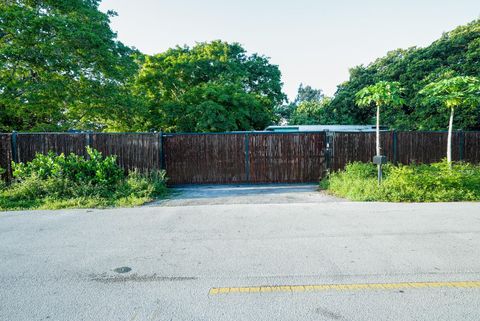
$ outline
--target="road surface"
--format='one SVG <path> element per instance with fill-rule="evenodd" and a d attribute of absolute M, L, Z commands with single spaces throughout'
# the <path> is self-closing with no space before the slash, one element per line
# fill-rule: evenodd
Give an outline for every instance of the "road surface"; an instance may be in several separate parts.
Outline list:
<path fill-rule="evenodd" d="M 23 320 L 141 320 L 158 321 L 185 320 L 359 320 L 480 320 L 480 203 L 434 204 L 397 204 L 338 202 L 330 199 L 324 202 L 308 202 L 199 205 L 174 204 L 127 209 L 42 211 L 0 213 L 0 320 L 10 321 Z"/>

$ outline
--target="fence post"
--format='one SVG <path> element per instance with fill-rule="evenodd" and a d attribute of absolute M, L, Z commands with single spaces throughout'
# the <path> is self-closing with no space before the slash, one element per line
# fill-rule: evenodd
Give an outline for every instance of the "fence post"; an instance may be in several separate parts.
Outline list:
<path fill-rule="evenodd" d="M 18 152 L 17 139 L 17 132 L 13 130 L 11 138 L 11 143 L 12 157 L 14 162 L 17 163 L 19 162 Z"/>
<path fill-rule="evenodd" d="M 89 131 L 87 132 L 86 133 L 86 144 L 87 148 L 89 146 L 91 146 L 91 132 Z"/>
<path fill-rule="evenodd" d="M 459 133 L 459 160 L 462 161 L 464 160 L 465 146 L 465 134 L 463 130 L 460 130 Z"/>
<path fill-rule="evenodd" d="M 165 168 L 165 154 L 163 138 L 163 133 L 161 130 L 158 134 L 159 153 L 160 163 L 160 169 L 164 170 Z"/>
<path fill-rule="evenodd" d="M 333 141 L 334 141 L 333 137 L 335 133 L 336 132 L 331 132 L 327 130 L 325 132 L 324 130 L 325 144 L 325 153 L 326 171 L 326 175 L 327 175 L 331 172 L 332 168 L 332 163 L 333 145 Z"/>
<path fill-rule="evenodd" d="M 249 148 L 249 132 L 245 133 L 245 162 L 246 178 L 246 182 L 250 182 L 250 167 Z"/>
<path fill-rule="evenodd" d="M 398 159 L 398 145 L 397 147 L 398 141 L 397 134 L 396 130 L 393 131 L 392 144 L 393 162 L 396 166 L 397 165 Z"/>

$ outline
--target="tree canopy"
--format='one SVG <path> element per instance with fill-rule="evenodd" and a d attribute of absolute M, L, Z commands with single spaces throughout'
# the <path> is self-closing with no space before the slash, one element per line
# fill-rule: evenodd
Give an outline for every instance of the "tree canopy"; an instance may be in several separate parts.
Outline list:
<path fill-rule="evenodd" d="M 323 124 L 327 123 L 328 119 L 325 113 L 325 108 L 331 103 L 331 98 L 327 97 L 323 97 L 320 101 L 304 101 L 298 104 L 292 114 L 289 120 L 289 124 L 294 125 L 314 125 Z"/>
<path fill-rule="evenodd" d="M 423 97 L 423 101 L 427 104 L 433 103 L 441 105 L 448 109 L 459 107 L 466 108 L 476 108 L 480 103 L 480 81 L 477 77 L 467 76 L 456 76 L 458 77 L 449 78 L 430 83 L 423 88 L 419 93 Z"/>
<path fill-rule="evenodd" d="M 301 83 L 299 86 L 296 97 L 292 102 L 285 104 L 276 106 L 274 111 L 277 123 L 302 124 L 317 124 L 323 121 L 323 108 L 331 100 L 325 97 L 321 89 L 316 89 L 308 85 Z"/>
<path fill-rule="evenodd" d="M 128 81 L 136 73 L 137 65 L 133 58 L 135 51 L 116 40 L 116 35 L 109 27 L 110 17 L 116 13 L 105 14 L 98 10 L 99 0 L 7 0 L 0 3 L 0 131 L 25 130 L 49 131 L 80 128 L 102 130 L 128 128 L 134 128 L 135 114 L 130 111 L 136 105 L 128 93 Z"/>
<path fill-rule="evenodd" d="M 281 74 L 277 66 L 270 64 L 268 58 L 256 54 L 250 55 L 237 43 L 230 44 L 222 41 L 214 41 L 209 43 L 200 43 L 191 48 L 186 46 L 170 49 L 163 53 L 146 57 L 135 83 L 136 94 L 145 97 L 149 112 L 145 123 L 148 128 L 173 132 L 181 131 L 185 132 L 226 131 L 262 129 L 271 124 L 274 116 L 273 109 L 286 99 L 282 91 Z"/>
<path fill-rule="evenodd" d="M 356 102 L 360 107 L 367 107 L 371 105 L 375 105 L 377 107 L 385 107 L 389 106 L 391 107 L 400 106 L 405 102 L 401 96 L 402 90 L 400 82 L 393 82 L 381 81 L 375 84 L 365 87 L 355 94 Z"/>
<path fill-rule="evenodd" d="M 269 58 L 256 54 L 248 54 L 240 44 L 217 41 L 173 48 L 150 57 L 121 43 L 109 25 L 113 12 L 104 13 L 98 10 L 100 0 L 2 0 L 0 4 L 0 131 L 56 131 L 73 129 L 107 131 L 148 131 L 161 130 L 169 132 L 189 131 L 194 132 L 262 129 L 275 122 L 298 124 L 372 124 L 375 116 L 374 109 L 359 108 L 356 95 L 361 89 L 383 81 L 401 83 L 405 101 L 400 107 L 383 110 L 382 123 L 393 128 L 416 130 L 445 130 L 448 118 L 441 101 L 433 99 L 427 100 L 419 93 L 427 84 L 461 76 L 478 76 L 480 72 L 480 19 L 445 34 L 426 48 L 397 49 L 367 66 L 358 66 L 350 69 L 350 79 L 339 85 L 333 99 L 326 98 L 321 90 L 301 84 L 294 102 L 288 103 L 282 89 L 281 74 L 278 66 L 271 64 Z M 480 130 L 480 105 L 459 109 L 455 116 L 457 128 L 468 130 Z"/>
<path fill-rule="evenodd" d="M 363 88 L 381 81 L 399 81 L 404 89 L 405 104 L 399 109 L 386 110 L 383 115 L 383 123 L 394 128 L 416 130 L 438 130 L 446 128 L 448 117 L 442 110 L 441 104 L 432 101 L 428 104 L 424 104 L 422 98 L 418 93 L 427 83 L 457 76 L 476 76 L 480 74 L 480 20 L 476 20 L 466 25 L 459 27 L 450 32 L 445 33 L 441 38 L 425 48 L 414 47 L 406 49 L 398 49 L 391 52 L 367 66 L 358 66 L 350 69 L 350 79 L 338 86 L 337 91 L 332 102 L 327 109 L 328 123 L 353 124 L 365 124 L 373 122 L 374 110 L 358 108 L 355 99 L 356 93 Z M 480 129 L 480 105 L 473 109 L 459 111 L 458 118 L 458 127 L 467 130 Z"/>

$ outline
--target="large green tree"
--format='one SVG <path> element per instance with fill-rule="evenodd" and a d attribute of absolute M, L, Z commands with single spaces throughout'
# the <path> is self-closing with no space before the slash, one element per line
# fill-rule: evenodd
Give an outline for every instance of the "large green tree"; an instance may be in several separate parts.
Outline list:
<path fill-rule="evenodd" d="M 135 87 L 137 96 L 146 97 L 149 113 L 145 120 L 145 129 L 172 132 L 189 132 L 226 131 L 262 129 L 271 124 L 274 118 L 273 108 L 286 100 L 282 91 L 281 74 L 277 66 L 270 63 L 268 58 L 255 54 L 249 55 L 239 44 L 214 41 L 209 43 L 199 43 L 191 48 L 186 46 L 173 48 L 159 54 L 147 57 L 136 80 Z"/>
<path fill-rule="evenodd" d="M 106 130 L 135 129 L 140 105 L 129 92 L 129 80 L 136 74 L 137 66 L 133 57 L 135 52 L 116 40 L 116 35 L 109 27 L 110 18 L 114 13 L 103 13 L 98 10 L 99 0 L 2 0 L 0 4 L 0 131 L 23 130 L 44 131 L 74 129 L 89 129 Z"/>
<path fill-rule="evenodd" d="M 448 77 L 463 76 L 478 76 L 480 72 L 480 20 L 476 20 L 470 23 L 443 34 L 441 38 L 424 48 L 412 48 L 395 50 L 380 58 L 367 66 L 358 66 L 351 69 L 349 80 L 339 85 L 333 101 L 327 108 L 327 112 L 330 123 L 352 124 L 369 124 L 373 122 L 376 113 L 373 109 L 358 108 L 355 98 L 356 93 L 363 88 L 381 81 L 400 82 L 404 89 L 405 104 L 399 109 L 386 110 L 382 113 L 383 123 L 393 128 L 415 130 L 439 130 L 446 129 L 448 122 L 448 116 L 443 111 L 443 106 L 438 103 L 425 104 L 418 92 L 429 83 Z M 476 108 L 459 110 L 456 116 L 458 128 L 469 130 L 480 130 L 480 105 Z"/>

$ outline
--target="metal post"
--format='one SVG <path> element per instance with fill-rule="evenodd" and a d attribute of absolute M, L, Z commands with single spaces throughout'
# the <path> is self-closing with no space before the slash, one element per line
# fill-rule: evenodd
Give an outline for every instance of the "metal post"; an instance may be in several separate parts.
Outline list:
<path fill-rule="evenodd" d="M 459 134 L 459 160 L 462 161 L 464 160 L 465 144 L 465 133 L 462 131 L 460 131 Z"/>
<path fill-rule="evenodd" d="M 333 140 L 334 132 L 326 131 L 325 132 L 325 156 L 326 168 L 326 172 L 327 176 L 331 171 L 332 163 L 331 161 L 333 152 Z"/>
<path fill-rule="evenodd" d="M 247 133 L 245 133 L 245 163 L 246 177 L 246 181 L 249 182 L 250 182 L 250 167 L 249 148 L 249 134 Z"/>
<path fill-rule="evenodd" d="M 373 163 L 377 165 L 378 175 L 378 184 L 380 185 L 382 182 L 383 175 L 382 170 L 382 166 L 387 163 L 387 159 L 386 156 L 379 155 L 373 157 Z"/>
<path fill-rule="evenodd" d="M 393 163 L 396 165 L 398 161 L 398 152 L 397 145 L 398 141 L 397 137 L 397 133 L 394 129 L 393 134 L 392 141 L 393 149 L 392 147 L 393 153 Z"/>
<path fill-rule="evenodd" d="M 378 166 L 377 164 L 378 176 L 378 185 L 381 185 L 383 176 L 382 170 L 382 166 L 380 163 Z"/>
<path fill-rule="evenodd" d="M 165 169 L 165 161 L 164 146 L 163 137 L 163 133 L 161 130 L 158 134 L 159 153 L 160 161 L 160 169 Z"/>
<path fill-rule="evenodd" d="M 91 133 L 89 130 L 86 134 L 86 144 L 87 146 L 91 146 Z"/>
<path fill-rule="evenodd" d="M 19 162 L 18 152 L 17 139 L 17 132 L 15 131 L 12 132 L 11 141 L 11 147 L 13 160 L 16 164 L 17 163 Z"/>

